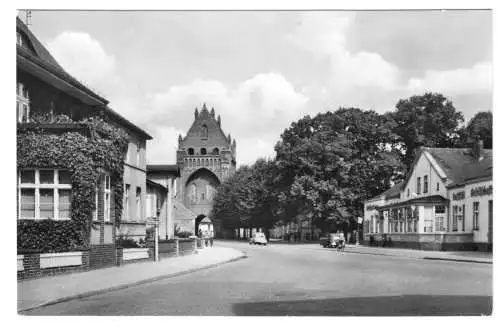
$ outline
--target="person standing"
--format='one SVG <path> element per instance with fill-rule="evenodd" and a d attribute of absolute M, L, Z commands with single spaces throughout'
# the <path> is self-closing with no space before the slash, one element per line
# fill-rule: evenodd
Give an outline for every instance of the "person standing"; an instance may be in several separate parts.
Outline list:
<path fill-rule="evenodd" d="M 210 240 L 210 247 L 214 246 L 213 245 L 214 238 L 214 234 L 213 230 L 210 230 L 209 234 Z"/>

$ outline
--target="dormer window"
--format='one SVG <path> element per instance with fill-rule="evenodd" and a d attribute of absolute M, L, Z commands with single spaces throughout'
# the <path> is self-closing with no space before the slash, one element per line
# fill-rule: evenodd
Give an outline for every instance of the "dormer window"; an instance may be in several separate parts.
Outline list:
<path fill-rule="evenodd" d="M 428 176 L 426 175 L 424 176 L 423 187 L 423 192 L 425 195 L 428 191 Z"/>
<path fill-rule="evenodd" d="M 17 33 L 17 45 L 22 46 L 23 44 L 23 40 L 22 35 L 18 30 Z"/>
<path fill-rule="evenodd" d="M 408 187 L 407 192 L 407 197 L 411 196 L 410 195 L 410 191 Z"/>
<path fill-rule="evenodd" d="M 27 87 L 22 83 L 18 82 L 16 89 L 16 103 L 17 121 L 20 123 L 24 123 L 29 122 L 30 101 L 29 96 L 29 91 Z"/>
<path fill-rule="evenodd" d="M 219 149 L 218 148 L 214 148 L 213 150 L 213 154 L 215 155 L 219 155 Z"/>
<path fill-rule="evenodd" d="M 194 149 L 193 148 L 189 148 L 188 150 L 188 154 L 190 155 L 194 155 Z"/>
<path fill-rule="evenodd" d="M 417 194 L 420 194 L 421 192 L 421 177 L 417 177 Z"/>
<path fill-rule="evenodd" d="M 201 148 L 200 152 L 201 150 L 201 155 L 206 155 L 207 153 L 206 148 Z"/>

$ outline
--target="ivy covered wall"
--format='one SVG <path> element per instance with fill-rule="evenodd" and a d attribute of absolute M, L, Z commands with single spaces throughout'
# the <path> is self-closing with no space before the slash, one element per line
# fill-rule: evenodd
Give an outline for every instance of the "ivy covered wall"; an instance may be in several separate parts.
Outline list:
<path fill-rule="evenodd" d="M 73 122 L 68 116 L 58 116 L 54 121 L 64 123 L 69 129 L 61 133 L 54 133 L 39 120 L 29 128 L 18 127 L 17 138 L 17 170 L 39 168 L 64 169 L 71 172 L 72 189 L 71 206 L 71 220 L 62 221 L 52 220 L 34 220 L 22 219 L 18 220 L 17 233 L 17 241 L 18 253 L 39 252 L 60 252 L 87 249 L 89 245 L 89 235 L 92 224 L 92 214 L 95 207 L 95 191 L 100 172 L 105 171 L 111 175 L 111 186 L 114 193 L 115 217 L 115 223 L 119 225 L 122 211 L 123 191 L 123 179 L 124 159 L 128 144 L 128 137 L 125 132 L 99 117 L 93 117 L 77 122 L 79 126 L 84 125 L 88 130 L 88 135 L 70 127 Z"/>

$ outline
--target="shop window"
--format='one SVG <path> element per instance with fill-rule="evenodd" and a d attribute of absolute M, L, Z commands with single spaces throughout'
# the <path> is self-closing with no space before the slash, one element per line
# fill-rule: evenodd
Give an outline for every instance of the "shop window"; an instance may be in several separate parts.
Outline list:
<path fill-rule="evenodd" d="M 28 169 L 20 171 L 18 183 L 18 207 L 19 219 L 56 219 L 63 220 L 71 218 L 71 181 L 69 172 L 61 170 L 50 170 Z"/>
<path fill-rule="evenodd" d="M 417 194 L 420 194 L 421 192 L 421 179 L 419 176 L 417 179 Z"/>
<path fill-rule="evenodd" d="M 475 230 L 479 230 L 479 202 L 473 202 L 473 229 Z"/>
<path fill-rule="evenodd" d="M 428 191 L 428 176 L 426 175 L 424 177 L 423 188 L 423 192 L 425 195 Z"/>
<path fill-rule="evenodd" d="M 20 123 L 25 123 L 29 122 L 30 104 L 29 89 L 22 83 L 18 82 L 16 89 L 16 103 L 17 121 Z"/>

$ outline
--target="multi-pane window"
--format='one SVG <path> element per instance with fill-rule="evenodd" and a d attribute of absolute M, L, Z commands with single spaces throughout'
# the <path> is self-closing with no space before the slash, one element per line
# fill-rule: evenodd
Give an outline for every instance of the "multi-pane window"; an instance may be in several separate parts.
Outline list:
<path fill-rule="evenodd" d="M 426 174 L 424 177 L 423 188 L 423 192 L 424 194 L 428 192 L 428 177 Z"/>
<path fill-rule="evenodd" d="M 479 202 L 473 202 L 473 229 L 475 230 L 479 230 Z"/>
<path fill-rule="evenodd" d="M 407 197 L 411 196 L 410 195 L 410 190 L 408 187 L 407 192 Z"/>
<path fill-rule="evenodd" d="M 104 221 L 108 223 L 111 219 L 110 211 L 111 205 L 111 186 L 110 175 L 105 175 L 104 180 Z"/>
<path fill-rule="evenodd" d="M 445 206 L 441 205 L 437 206 L 435 206 L 435 231 L 438 232 L 445 231 L 444 222 Z"/>
<path fill-rule="evenodd" d="M 71 219 L 71 176 L 68 171 L 60 170 L 50 170 L 26 169 L 20 171 L 18 185 L 19 185 L 18 204 L 19 219 Z"/>
<path fill-rule="evenodd" d="M 425 217 L 427 218 L 424 221 L 424 232 L 430 233 L 433 232 L 433 222 L 432 218 Z"/>
<path fill-rule="evenodd" d="M 439 191 L 440 190 L 440 186 L 439 181 L 436 185 L 436 191 Z"/>
<path fill-rule="evenodd" d="M 421 192 L 421 179 L 419 176 L 417 179 L 417 194 L 420 194 Z"/>
<path fill-rule="evenodd" d="M 30 107 L 29 92 L 28 88 L 22 83 L 18 82 L 16 88 L 16 105 L 17 121 L 21 123 L 29 122 L 29 115 Z"/>
<path fill-rule="evenodd" d="M 141 189 L 142 188 L 138 187 L 136 189 L 136 218 L 137 220 L 141 220 L 142 215 L 141 204 Z"/>

